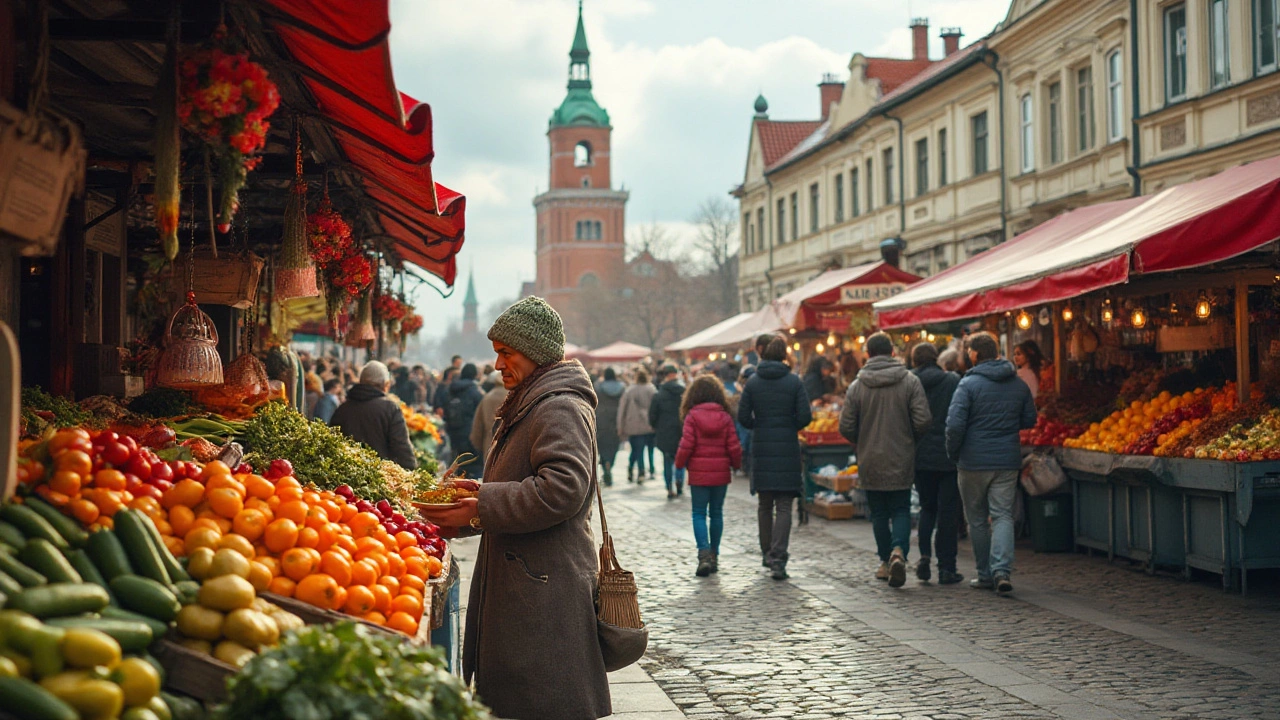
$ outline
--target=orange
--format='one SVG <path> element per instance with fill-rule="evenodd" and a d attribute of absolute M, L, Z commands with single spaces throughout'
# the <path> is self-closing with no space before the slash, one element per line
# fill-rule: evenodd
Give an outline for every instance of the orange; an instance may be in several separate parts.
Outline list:
<path fill-rule="evenodd" d="M 262 565 L 268 569 L 274 577 L 281 575 L 281 567 L 278 559 L 269 555 L 260 555 L 253 561 Z"/>
<path fill-rule="evenodd" d="M 232 532 L 233 527 L 230 519 L 216 515 L 210 519 L 223 534 Z"/>
<path fill-rule="evenodd" d="M 352 536 L 358 539 L 364 538 L 371 534 L 375 528 L 381 528 L 380 520 L 377 516 L 369 512 L 360 512 L 353 516 L 349 522 L 351 528 Z"/>
<path fill-rule="evenodd" d="M 76 499 L 69 502 L 68 508 L 75 519 L 86 525 L 91 524 L 97 520 L 101 513 L 97 506 L 85 499 Z"/>
<path fill-rule="evenodd" d="M 164 536 L 162 539 L 170 552 L 176 557 L 183 557 L 187 554 L 184 541 L 180 538 L 172 536 Z"/>
<path fill-rule="evenodd" d="M 385 549 L 377 540 L 371 537 L 363 537 L 356 541 L 356 554 L 361 554 L 373 552 L 382 553 Z"/>
<path fill-rule="evenodd" d="M 337 539 L 341 531 L 340 527 L 335 523 L 330 522 L 316 529 L 319 535 L 319 543 L 316 548 L 323 552 L 331 548 Z"/>
<path fill-rule="evenodd" d="M 352 581 L 352 562 L 337 552 L 330 551 L 321 554 L 320 571 L 331 576 L 342 586 L 349 586 Z"/>
<path fill-rule="evenodd" d="M 323 500 L 319 505 L 325 510 L 328 522 L 336 522 L 342 519 L 342 511 L 338 504 L 332 500 Z"/>
<path fill-rule="evenodd" d="M 381 626 L 386 624 L 386 617 L 381 612 L 373 611 L 360 616 L 365 620 Z"/>
<path fill-rule="evenodd" d="M 122 499 L 122 495 L 114 491 L 93 488 L 84 490 L 80 493 L 82 497 L 91 501 L 98 507 L 102 515 L 113 516 L 120 510 L 124 508 L 124 503 Z M 54 505 L 64 505 L 70 498 L 64 495 L 61 503 L 55 502 Z"/>
<path fill-rule="evenodd" d="M 344 523 L 349 523 L 350 521 L 359 511 L 354 505 L 348 504 L 342 504 L 340 508 L 341 514 L 340 520 Z"/>
<path fill-rule="evenodd" d="M 426 551 L 417 546 L 410 546 L 401 549 L 400 554 L 403 558 L 407 559 L 411 557 L 423 557 L 427 555 Z"/>
<path fill-rule="evenodd" d="M 402 531 L 395 534 L 394 538 L 397 544 L 397 549 L 413 545 L 417 545 L 417 537 L 411 533 L 406 531 Z"/>
<path fill-rule="evenodd" d="M 255 561 L 250 563 L 250 570 L 248 578 L 247 578 L 257 592 L 266 591 L 274 578 L 271 570 L 259 562 Z"/>
<path fill-rule="evenodd" d="M 398 578 L 403 575 L 406 575 L 406 565 L 404 559 L 397 553 L 387 553 L 388 565 L 388 574 Z"/>
<path fill-rule="evenodd" d="M 215 475 L 231 475 L 231 468 L 219 460 L 214 460 L 204 465 L 200 478 L 206 480 Z"/>
<path fill-rule="evenodd" d="M 309 528 L 318 528 L 328 524 L 329 520 L 326 510 L 318 504 L 309 505 L 305 518 L 305 525 Z"/>
<path fill-rule="evenodd" d="M 282 518 L 273 521 L 267 526 L 263 536 L 263 541 L 267 548 L 274 553 L 281 553 L 295 546 L 298 539 L 298 526 L 291 520 Z"/>
<path fill-rule="evenodd" d="M 443 564 L 441 560 L 429 554 L 426 559 L 426 565 L 428 572 L 429 578 L 437 578 L 443 573 Z"/>
<path fill-rule="evenodd" d="M 108 490 L 124 490 L 127 484 L 125 476 L 121 471 L 113 469 L 102 469 L 93 474 L 93 486 Z M 55 478 L 59 473 L 55 472 Z"/>
<path fill-rule="evenodd" d="M 271 508 L 268 501 L 258 498 L 250 497 L 245 500 L 245 508 L 256 510 L 262 513 L 269 521 L 274 519 L 274 512 Z"/>
<path fill-rule="evenodd" d="M 174 535 L 172 525 L 166 520 L 162 514 L 157 514 L 153 515 L 148 515 L 148 516 L 156 527 L 157 531 L 162 535 Z"/>
<path fill-rule="evenodd" d="M 97 529 L 113 529 L 114 525 L 113 518 L 105 515 L 101 515 L 94 524 L 99 528 Z"/>
<path fill-rule="evenodd" d="M 409 596 L 417 598 L 420 602 L 424 602 L 424 597 L 423 592 L 406 586 L 402 582 L 399 596 Z"/>
<path fill-rule="evenodd" d="M 303 494 L 301 499 L 309 505 L 317 504 L 321 499 L 319 493 L 314 490 L 308 489 L 303 491 Z"/>
<path fill-rule="evenodd" d="M 338 536 L 334 541 L 334 545 L 346 551 L 353 556 L 358 553 L 358 547 L 355 540 L 348 534 L 344 533 L 340 526 Z"/>
<path fill-rule="evenodd" d="M 283 501 L 280 506 L 275 511 L 276 518 L 285 518 L 291 520 L 300 526 L 304 525 L 310 508 L 306 503 L 299 500 Z"/>
<path fill-rule="evenodd" d="M 243 536 L 232 533 L 221 537 L 218 544 L 219 549 L 224 548 L 228 548 L 234 550 L 248 559 L 253 560 L 256 555 L 255 549 L 252 543 Z"/>
<path fill-rule="evenodd" d="M 336 611 L 340 610 L 345 604 L 348 598 L 348 590 L 340 585 L 339 585 L 337 589 L 330 609 Z"/>
<path fill-rule="evenodd" d="M 293 476 L 284 476 L 275 480 L 273 484 L 277 492 L 283 489 L 296 489 L 301 490 L 301 483 Z"/>
<path fill-rule="evenodd" d="M 278 496 L 274 495 L 267 499 L 267 506 L 273 513 L 278 509 L 280 505 L 284 501 Z"/>
<path fill-rule="evenodd" d="M 215 550 L 219 549 L 219 542 L 221 538 L 221 532 L 215 529 L 206 527 L 196 527 L 189 531 L 184 537 L 184 544 L 188 552 L 201 547 L 206 547 Z"/>
<path fill-rule="evenodd" d="M 385 576 L 389 574 L 389 562 L 384 553 L 378 552 L 359 553 L 356 558 L 357 560 L 368 559 L 372 561 L 377 565 L 380 576 Z"/>
<path fill-rule="evenodd" d="M 93 460 L 88 454 L 80 450 L 67 450 L 58 454 L 54 461 L 55 470 L 74 472 L 80 475 L 89 475 L 93 469 Z"/>
<path fill-rule="evenodd" d="M 350 585 L 370 586 L 375 585 L 379 575 L 379 570 L 375 562 L 364 560 L 352 562 L 352 577 Z"/>
<path fill-rule="evenodd" d="M 369 588 L 361 585 L 352 585 L 347 587 L 348 595 L 347 600 L 344 604 L 344 610 L 351 615 L 361 617 L 374 610 L 375 602 L 374 592 Z"/>
<path fill-rule="evenodd" d="M 324 574 L 314 574 L 307 576 L 298 582 L 294 595 L 297 599 L 322 608 L 333 609 L 335 601 L 338 596 L 339 586 L 333 578 Z"/>
<path fill-rule="evenodd" d="M 130 508 L 141 511 L 149 516 L 163 511 L 157 499 L 146 495 L 136 498 L 128 504 Z"/>
<path fill-rule="evenodd" d="M 393 612 L 387 620 L 386 626 L 412 636 L 416 635 L 418 628 L 418 621 L 408 614 L 403 612 Z"/>
<path fill-rule="evenodd" d="M 303 491 L 298 488 L 285 488 L 283 489 L 277 488 L 275 497 L 280 498 L 281 502 L 302 501 L 303 495 Z"/>
<path fill-rule="evenodd" d="M 261 511 L 252 509 L 243 509 L 233 517 L 233 531 L 251 541 L 257 541 L 265 531 L 268 523 L 266 517 Z"/>
<path fill-rule="evenodd" d="M 285 597 L 293 597 L 295 592 L 296 584 L 293 580 L 283 576 L 279 576 L 272 579 L 268 586 L 268 591 Z"/>
<path fill-rule="evenodd" d="M 205 492 L 205 486 L 196 480 L 185 479 L 177 483 L 162 496 L 161 505 L 166 509 L 170 509 L 177 505 L 181 505 L 193 508 L 203 500 Z"/>
<path fill-rule="evenodd" d="M 319 534 L 316 529 L 309 527 L 302 527 L 299 531 L 297 546 L 305 548 L 316 548 L 319 543 Z"/>
<path fill-rule="evenodd" d="M 211 508 L 218 516 L 228 519 L 234 518 L 243 508 L 243 502 L 242 495 L 231 488 L 225 487 L 209 490 L 207 494 L 207 500 Z"/>
<path fill-rule="evenodd" d="M 375 585 L 370 589 L 374 592 L 376 610 L 383 613 L 389 612 L 393 598 L 391 591 L 385 585 Z"/>
<path fill-rule="evenodd" d="M 242 499 L 247 496 L 246 489 L 243 484 L 230 476 L 216 476 L 206 483 L 206 490 L 223 489 L 230 489 L 235 490 Z"/>
<path fill-rule="evenodd" d="M 312 559 L 313 568 L 314 567 L 318 568 L 321 561 L 321 553 L 313 548 L 302 548 Z"/>
<path fill-rule="evenodd" d="M 221 526 L 214 518 L 206 517 L 197 517 L 190 522 L 188 529 L 189 530 L 201 527 L 206 527 L 215 530 L 220 534 L 222 533 Z M 185 506 L 175 506 L 175 512 L 180 508 L 184 508 L 189 513 L 191 508 L 185 508 Z"/>
<path fill-rule="evenodd" d="M 429 572 L 427 568 L 426 561 L 421 558 L 410 558 L 406 561 L 406 573 L 424 580 L 429 577 Z"/>
<path fill-rule="evenodd" d="M 50 490 L 69 496 L 74 496 L 79 494 L 81 489 L 81 475 L 77 473 L 63 470 L 54 472 L 48 484 Z"/>
<path fill-rule="evenodd" d="M 415 619 L 421 617 L 422 613 L 422 600 L 412 595 L 404 594 L 400 594 L 394 598 L 391 605 L 393 612 L 403 612 L 408 614 Z"/>
<path fill-rule="evenodd" d="M 400 591 L 400 584 L 398 579 L 387 575 L 384 575 L 378 579 L 377 583 L 382 586 L 387 587 L 393 596 L 398 595 Z"/>
<path fill-rule="evenodd" d="M 402 593 L 406 592 L 410 589 L 416 591 L 419 595 L 423 594 L 425 587 L 425 581 L 412 575 L 406 574 L 398 576 L 402 589 Z"/>
<path fill-rule="evenodd" d="M 259 475 L 248 475 L 243 477 L 243 481 L 247 496 L 252 498 L 264 500 L 268 499 L 274 495 L 276 490 L 275 486 L 268 480 Z"/>
<path fill-rule="evenodd" d="M 281 568 L 284 575 L 295 581 L 301 581 L 315 570 L 313 561 L 309 554 L 302 548 L 291 548 L 284 553 L 281 558 Z"/>

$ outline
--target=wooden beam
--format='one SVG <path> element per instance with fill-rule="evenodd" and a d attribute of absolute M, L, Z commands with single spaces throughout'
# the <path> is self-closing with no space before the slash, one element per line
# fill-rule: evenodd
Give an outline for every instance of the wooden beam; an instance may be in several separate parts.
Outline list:
<path fill-rule="evenodd" d="M 162 43 L 166 39 L 167 20 L 121 20 L 66 18 L 51 18 L 48 23 L 50 39 L 56 41 L 95 42 L 115 42 L 128 41 Z M 211 21 L 189 21 L 182 23 L 181 36 L 184 42 L 197 42 L 212 37 L 218 23 Z"/>
<path fill-rule="evenodd" d="M 1249 398 L 1250 368 L 1249 325 L 1248 298 L 1249 282 L 1242 278 L 1235 281 L 1235 335 L 1238 401 L 1243 405 Z"/>

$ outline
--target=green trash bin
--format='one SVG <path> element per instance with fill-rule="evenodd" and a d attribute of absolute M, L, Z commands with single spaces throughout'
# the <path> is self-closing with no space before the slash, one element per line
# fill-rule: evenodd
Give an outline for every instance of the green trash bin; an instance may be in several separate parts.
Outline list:
<path fill-rule="evenodd" d="M 1034 551 L 1038 553 L 1057 552 L 1071 552 L 1074 548 L 1072 498 L 1071 493 L 1054 493 L 1046 495 L 1029 498 L 1030 525 Z"/>

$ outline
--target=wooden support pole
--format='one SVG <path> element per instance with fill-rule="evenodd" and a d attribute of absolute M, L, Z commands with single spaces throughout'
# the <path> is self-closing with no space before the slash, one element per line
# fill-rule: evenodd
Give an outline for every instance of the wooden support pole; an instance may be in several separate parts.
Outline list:
<path fill-rule="evenodd" d="M 1249 286 L 1247 281 L 1243 279 L 1237 279 L 1235 283 L 1235 338 L 1238 400 L 1242 405 L 1249 399 L 1250 367 L 1248 292 Z"/>
<path fill-rule="evenodd" d="M 1054 305 L 1052 309 L 1053 315 L 1052 319 L 1053 337 L 1054 341 L 1053 346 L 1054 382 L 1055 392 L 1060 395 L 1063 391 L 1062 381 L 1063 375 L 1063 363 L 1065 354 L 1063 346 L 1062 305 Z"/>

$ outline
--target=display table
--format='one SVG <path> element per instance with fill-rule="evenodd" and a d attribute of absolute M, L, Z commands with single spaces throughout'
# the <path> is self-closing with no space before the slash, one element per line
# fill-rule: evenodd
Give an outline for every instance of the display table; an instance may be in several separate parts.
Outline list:
<path fill-rule="evenodd" d="M 801 442 L 801 449 L 804 484 L 804 509 L 829 519 L 847 519 L 855 515 L 848 510 L 856 510 L 857 504 L 847 506 L 843 504 L 829 506 L 815 503 L 814 496 L 821 489 L 836 490 L 832 485 L 815 480 L 817 469 L 827 465 L 834 465 L 838 468 L 843 468 L 854 462 L 854 458 L 852 445 L 846 442 L 826 442 L 819 444 Z"/>

